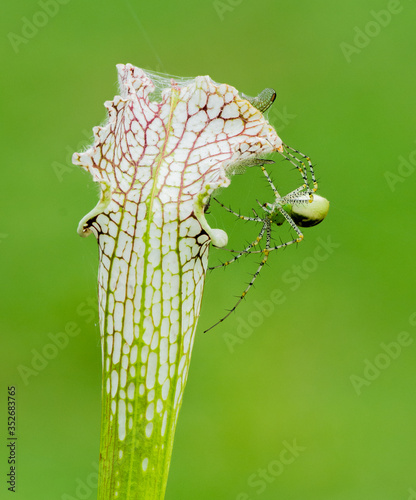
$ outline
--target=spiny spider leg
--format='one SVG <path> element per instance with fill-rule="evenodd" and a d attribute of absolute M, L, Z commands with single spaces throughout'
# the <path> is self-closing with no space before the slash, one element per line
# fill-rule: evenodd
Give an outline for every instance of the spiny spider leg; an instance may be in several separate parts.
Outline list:
<path fill-rule="evenodd" d="M 231 209 L 226 207 L 216 199 L 216 201 L 225 209 L 239 218 L 245 220 L 249 220 L 263 223 L 262 228 L 257 238 L 232 259 L 220 265 L 210 268 L 214 269 L 226 266 L 232 263 L 243 255 L 250 254 L 263 254 L 263 258 L 252 278 L 234 306 L 227 314 L 212 326 L 205 331 L 207 332 L 229 317 L 235 310 L 250 290 L 268 259 L 270 252 L 287 247 L 292 244 L 301 242 L 303 238 L 302 232 L 289 214 L 283 207 L 295 203 L 308 203 L 313 196 L 311 191 L 307 185 L 300 187 L 283 197 L 280 196 L 269 175 L 265 168 L 262 165 L 261 169 L 267 180 L 275 196 L 275 202 L 262 204 L 257 200 L 264 212 L 264 218 L 258 217 L 254 210 L 255 218 L 242 216 Z M 298 236 L 287 242 L 275 246 L 271 246 L 271 236 L 272 224 L 282 225 L 283 221 L 288 222 L 290 226 L 296 234 Z M 266 244 L 264 249 L 260 250 L 254 250 L 254 248 L 261 240 L 266 232 Z"/>
<path fill-rule="evenodd" d="M 301 197 L 297 196 L 305 190 L 306 186 L 301 186 L 297 188 L 283 197 L 280 196 L 271 179 L 265 167 L 261 167 L 261 169 L 273 191 L 276 197 L 274 204 L 271 205 L 271 209 L 267 207 L 267 204 L 262 204 L 257 200 L 258 204 L 267 212 L 270 213 L 273 209 L 279 207 L 277 206 L 282 206 L 286 203 L 292 201 L 298 201 L 298 202 L 302 201 L 309 202 L 309 196 L 307 200 L 301 200 Z"/>
<path fill-rule="evenodd" d="M 251 243 L 243 250 L 240 252 L 230 260 L 223 263 L 219 265 L 212 267 L 209 268 L 209 270 L 217 269 L 218 268 L 227 266 L 235 261 L 242 256 L 248 253 L 252 253 L 254 252 L 250 252 L 250 249 L 256 246 L 261 240 L 266 230 L 268 231 L 270 226 L 270 223 L 268 223 L 264 222 L 263 226 L 259 234 L 255 240 Z M 259 253 L 263 251 L 257 251 L 259 252 L 255 252 L 255 253 Z M 235 252 L 234 250 L 230 250 L 231 252 Z"/>
<path fill-rule="evenodd" d="M 275 195 L 276 199 L 279 198 L 280 198 L 280 196 L 269 175 L 264 166 L 261 166 L 261 169 L 264 174 L 266 177 Z M 303 189 L 303 186 L 302 187 Z"/>
<path fill-rule="evenodd" d="M 310 194 L 311 197 L 312 195 L 312 191 L 309 185 L 309 181 L 307 177 L 306 165 L 295 157 L 289 153 L 287 154 L 290 156 L 286 156 L 286 154 L 282 153 L 280 153 L 283 158 L 291 163 L 301 174 L 302 178 L 304 182 L 302 188 L 307 190 Z"/>
<path fill-rule="evenodd" d="M 298 150 L 292 147 L 286 145 L 286 148 L 292 151 L 297 154 L 303 158 L 307 161 L 312 181 L 314 186 L 313 191 L 316 192 L 318 187 L 318 186 L 315 175 L 313 166 L 310 157 L 304 154 Z"/>
<path fill-rule="evenodd" d="M 303 234 L 290 216 L 284 209 L 278 208 L 279 212 L 283 215 L 286 220 L 291 226 L 293 230 L 297 233 L 298 237 L 291 240 L 291 241 L 287 242 L 271 247 L 270 244 L 270 239 L 266 244 L 266 248 L 263 250 L 261 250 L 247 252 L 251 254 L 267 253 L 267 254 L 275 250 L 281 249 L 293 244 L 301 242 L 304 238 Z"/>
<path fill-rule="evenodd" d="M 229 317 L 236 309 L 250 289 L 253 285 L 262 268 L 267 261 L 268 257 L 268 253 L 267 249 L 263 250 L 264 256 L 257 270 L 253 276 L 251 280 L 237 302 L 231 310 L 223 317 L 217 322 L 206 330 L 203 332 L 205 333 L 212 329 L 219 324 Z M 269 230 L 268 229 L 266 239 L 267 239 L 266 246 L 270 244 Z"/>
<path fill-rule="evenodd" d="M 298 238 L 292 240 L 273 247 L 270 246 L 271 240 L 271 221 L 267 216 L 262 230 L 263 234 L 266 229 L 266 248 L 262 250 L 247 252 L 250 253 L 263 253 L 263 258 L 258 267 L 251 280 L 234 306 L 226 315 L 204 332 L 204 334 L 228 318 L 236 309 L 241 302 L 245 297 L 253 285 L 267 261 L 270 253 L 271 252 L 278 249 L 284 248 L 292 244 L 302 241 L 303 235 L 291 218 L 283 209 L 278 209 L 296 232 L 298 234 Z"/>
<path fill-rule="evenodd" d="M 288 156 L 281 153 L 283 157 L 293 164 L 300 172 L 305 183 L 305 187 L 307 188 L 309 192 L 316 192 L 318 187 L 312 163 L 310 157 L 309 157 L 298 150 L 290 146 L 283 144 L 284 147 Z M 312 191 L 309 186 L 309 181 L 307 175 L 307 171 L 306 164 L 290 152 L 297 154 L 302 157 L 307 162 L 313 185 Z"/>
<path fill-rule="evenodd" d="M 207 332 L 225 320 L 233 313 L 252 287 L 255 281 L 268 259 L 270 252 L 277 250 L 302 241 L 303 235 L 290 216 L 282 207 L 274 207 L 279 211 L 294 230 L 297 233 L 298 237 L 287 242 L 275 246 L 271 246 L 271 226 L 272 222 L 271 215 L 267 214 L 264 220 L 263 227 L 257 239 L 232 260 L 221 265 L 227 265 L 231 263 L 242 255 L 247 253 L 252 254 L 263 253 L 263 258 L 258 267 L 251 280 L 233 308 L 222 318 L 203 333 Z M 265 249 L 256 251 L 250 251 L 260 240 L 264 234 L 266 231 L 266 245 Z M 223 266 L 215 266 L 219 268 Z"/>
<path fill-rule="evenodd" d="M 263 222 L 263 221 L 264 220 L 259 217 L 258 216 L 255 218 L 244 216 L 232 210 L 231 208 L 227 207 L 216 199 L 214 197 L 214 200 L 226 210 L 234 215 L 240 219 L 248 221 Z"/>

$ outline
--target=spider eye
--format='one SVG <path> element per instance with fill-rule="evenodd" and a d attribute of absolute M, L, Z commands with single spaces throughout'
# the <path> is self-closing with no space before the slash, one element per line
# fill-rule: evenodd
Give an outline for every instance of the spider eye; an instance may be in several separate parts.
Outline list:
<path fill-rule="evenodd" d="M 329 209 L 329 201 L 325 198 L 318 195 L 314 194 L 312 203 L 293 203 L 291 206 L 291 211 L 290 216 L 297 225 L 301 227 L 312 227 L 322 222 L 328 213 Z"/>

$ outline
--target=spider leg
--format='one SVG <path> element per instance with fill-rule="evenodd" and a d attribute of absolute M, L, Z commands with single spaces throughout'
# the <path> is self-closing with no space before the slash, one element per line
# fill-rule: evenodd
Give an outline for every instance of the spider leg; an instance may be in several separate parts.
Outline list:
<path fill-rule="evenodd" d="M 261 169 L 266 177 L 273 191 L 276 198 L 280 198 L 280 196 L 269 175 L 264 166 L 262 166 Z"/>
<path fill-rule="evenodd" d="M 303 179 L 309 192 L 316 192 L 318 187 L 312 163 L 310 158 L 302 153 L 298 150 L 284 144 L 285 149 L 288 156 L 282 153 L 282 156 L 292 163 L 301 173 Z M 313 185 L 312 191 L 309 186 L 309 182 L 307 176 L 307 170 L 304 160 L 308 163 L 308 167 L 311 177 Z M 293 153 L 299 155 L 304 161 L 300 161 Z"/>
<path fill-rule="evenodd" d="M 242 256 L 249 253 L 253 253 L 254 252 L 250 252 L 250 249 L 256 246 L 261 240 L 262 239 L 265 232 L 268 228 L 270 226 L 270 222 L 267 218 L 264 222 L 263 220 L 263 226 L 259 234 L 256 239 L 252 242 L 243 250 L 239 252 L 238 253 L 234 258 L 219 265 L 208 268 L 211 270 L 227 266 L 232 263 L 234 262 Z M 234 250 L 230 250 L 231 252 L 235 252 Z M 258 253 L 260 252 L 256 252 L 254 253 Z"/>
<path fill-rule="evenodd" d="M 315 175 L 313 166 L 310 157 L 304 154 L 298 150 L 289 146 L 286 146 L 287 148 L 300 156 L 305 160 L 307 161 L 312 181 L 314 186 L 313 190 L 315 193 L 318 187 L 318 186 Z"/>
<path fill-rule="evenodd" d="M 232 210 L 231 208 L 227 207 L 216 199 L 214 197 L 214 200 L 226 210 L 234 215 L 240 219 L 248 221 L 262 222 L 263 221 L 262 219 L 258 217 L 256 218 L 244 216 Z"/>
<path fill-rule="evenodd" d="M 266 249 L 262 250 L 262 252 L 264 255 L 262 260 L 259 265 L 259 266 L 248 285 L 239 298 L 237 302 L 231 310 L 223 317 L 213 325 L 206 330 L 205 329 L 204 334 L 222 322 L 226 319 L 235 311 L 238 306 L 242 301 L 247 294 L 250 289 L 253 285 L 260 272 L 267 261 L 269 253 L 269 249 L 268 249 L 270 242 L 270 228 L 271 227 L 267 228 L 266 245 Z"/>
<path fill-rule="evenodd" d="M 289 193 L 279 200 L 278 201 L 279 205 L 282 206 L 286 204 L 287 203 L 291 204 L 292 203 L 310 203 L 311 199 L 309 193 L 305 192 L 305 188 L 302 186 L 298 188 Z"/>
<path fill-rule="evenodd" d="M 266 249 L 262 250 L 254 251 L 250 251 L 249 254 L 265 253 L 269 253 L 272 251 L 284 248 L 295 243 L 298 243 L 302 241 L 304 236 L 298 227 L 288 213 L 282 208 L 276 207 L 279 211 L 285 218 L 297 235 L 297 237 L 287 242 L 271 247 L 270 244 L 270 234 L 267 235 L 266 244 Z"/>
<path fill-rule="evenodd" d="M 309 186 L 309 182 L 307 176 L 306 167 L 304 163 L 299 161 L 298 159 L 289 153 L 289 156 L 287 156 L 283 153 L 280 153 L 283 157 L 293 165 L 301 174 L 304 183 L 302 187 L 304 188 L 302 189 L 307 189 L 310 194 L 312 194 L 312 191 Z"/>
<path fill-rule="evenodd" d="M 283 206 L 287 203 L 300 202 L 304 202 L 306 203 L 311 201 L 311 193 L 307 186 L 303 185 L 297 188 L 283 197 L 280 196 L 271 179 L 268 173 L 264 167 L 261 168 L 269 183 L 274 193 L 276 198 L 274 204 L 275 207 L 279 205 Z M 270 213 L 266 206 L 268 204 L 261 204 L 257 199 L 257 203 L 265 210 Z M 308 194 L 307 196 L 304 192 L 306 188 Z"/>
<path fill-rule="evenodd" d="M 233 262 L 245 254 L 263 254 L 263 258 L 252 278 L 232 309 L 227 312 L 228 313 L 203 333 L 205 333 L 221 323 L 229 317 L 236 309 L 250 290 L 268 259 L 270 252 L 277 250 L 302 241 L 303 237 L 302 233 L 288 213 L 283 208 L 276 206 L 275 208 L 280 212 L 296 233 L 297 237 L 288 242 L 282 243 L 279 245 L 271 246 L 271 218 L 267 216 L 263 221 L 263 226 L 257 238 L 235 257 L 231 260 L 220 265 L 210 269 L 226 266 Z M 262 250 L 253 251 L 252 249 L 260 242 L 266 232 L 266 247 Z M 297 192 L 302 188 L 298 188 Z"/>
<path fill-rule="evenodd" d="M 284 248 L 292 244 L 301 242 L 302 241 L 304 237 L 298 226 L 297 226 L 293 220 L 290 216 L 284 209 L 280 208 L 279 210 L 285 218 L 297 235 L 297 238 L 292 239 L 292 240 L 273 247 L 270 247 L 268 250 L 269 252 L 280 249 L 280 248 Z"/>

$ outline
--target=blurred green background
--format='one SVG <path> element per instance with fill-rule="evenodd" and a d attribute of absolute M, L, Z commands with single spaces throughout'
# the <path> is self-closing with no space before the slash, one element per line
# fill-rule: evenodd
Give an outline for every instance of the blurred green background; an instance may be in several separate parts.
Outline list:
<path fill-rule="evenodd" d="M 18 387 L 18 489 L 13 498 L 35 500 L 93 499 L 100 426 L 100 354 L 98 322 L 95 309 L 98 254 L 95 238 L 82 239 L 75 234 L 78 221 L 96 204 L 98 193 L 88 174 L 71 166 L 70 155 L 90 142 L 92 127 L 105 121 L 104 103 L 117 93 L 115 64 L 128 62 L 143 68 L 184 76 L 209 75 L 216 81 L 229 83 L 250 96 L 270 86 L 279 94 L 269 118 L 285 142 L 312 156 L 320 183 L 319 192 L 332 200 L 329 216 L 320 226 L 306 230 L 303 244 L 272 256 L 245 301 L 229 319 L 207 334 L 202 333 L 231 307 L 259 263 L 255 256 L 208 275 L 187 388 L 178 426 L 166 499 L 234 500 L 271 499 L 391 500 L 416 498 L 416 389 L 415 269 L 414 190 L 416 176 L 415 49 L 416 4 L 412 0 L 336 1 L 230 0 L 207 2 L 64 1 L 60 2 L 5 2 L 1 18 L 2 182 L 0 230 L 1 278 L 0 324 L 1 328 L 1 498 L 13 497 L 7 490 L 6 409 L 7 385 Z M 251 169 L 220 194 L 221 201 L 246 213 L 260 201 L 273 201 L 259 170 Z M 258 229 L 235 220 L 217 206 L 211 206 L 210 224 L 227 229 L 231 246 L 241 247 Z M 73 321 L 81 331 L 45 363 L 37 357 L 58 333 L 73 327 Z M 299 185 L 299 175 L 279 160 L 270 171 L 278 187 L 285 193 Z M 273 293 L 281 293 L 281 304 L 262 314 Z M 409 335 L 406 345 L 385 350 L 405 330 Z M 211 249 L 210 264 L 226 258 L 223 251 Z M 295 441 L 301 450 L 292 455 L 282 451 Z M 276 234 L 284 239 L 289 235 L 283 229 Z"/>

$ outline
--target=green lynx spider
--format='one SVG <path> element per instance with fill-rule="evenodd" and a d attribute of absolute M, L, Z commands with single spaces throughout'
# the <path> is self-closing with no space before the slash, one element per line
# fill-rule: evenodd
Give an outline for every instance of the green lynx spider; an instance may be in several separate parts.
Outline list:
<path fill-rule="evenodd" d="M 268 259 L 270 252 L 287 247 L 303 240 L 303 234 L 298 227 L 310 227 L 318 224 L 326 217 L 329 207 L 329 202 L 324 198 L 311 192 L 307 182 L 306 171 L 300 169 L 305 182 L 303 186 L 299 187 L 285 196 L 281 197 L 271 179 L 264 166 L 260 167 L 273 191 L 275 198 L 275 202 L 262 204 L 258 202 L 264 212 L 264 216 L 260 217 L 253 208 L 254 218 L 242 215 L 225 206 L 215 198 L 215 200 L 226 210 L 242 220 L 262 223 L 262 227 L 256 239 L 240 252 L 229 250 L 237 254 L 233 258 L 219 265 L 209 268 L 211 270 L 227 266 L 246 254 L 263 254 L 263 258 L 249 283 L 234 306 L 226 315 L 205 331 L 207 332 L 225 320 L 233 313 L 249 291 Z M 287 221 L 296 234 L 296 238 L 276 246 L 271 245 L 272 224 L 281 225 Z M 261 250 L 253 250 L 265 236 L 266 240 L 265 248 Z M 317 188 L 312 166 L 308 157 L 314 187 L 312 191 L 315 192 Z"/>

